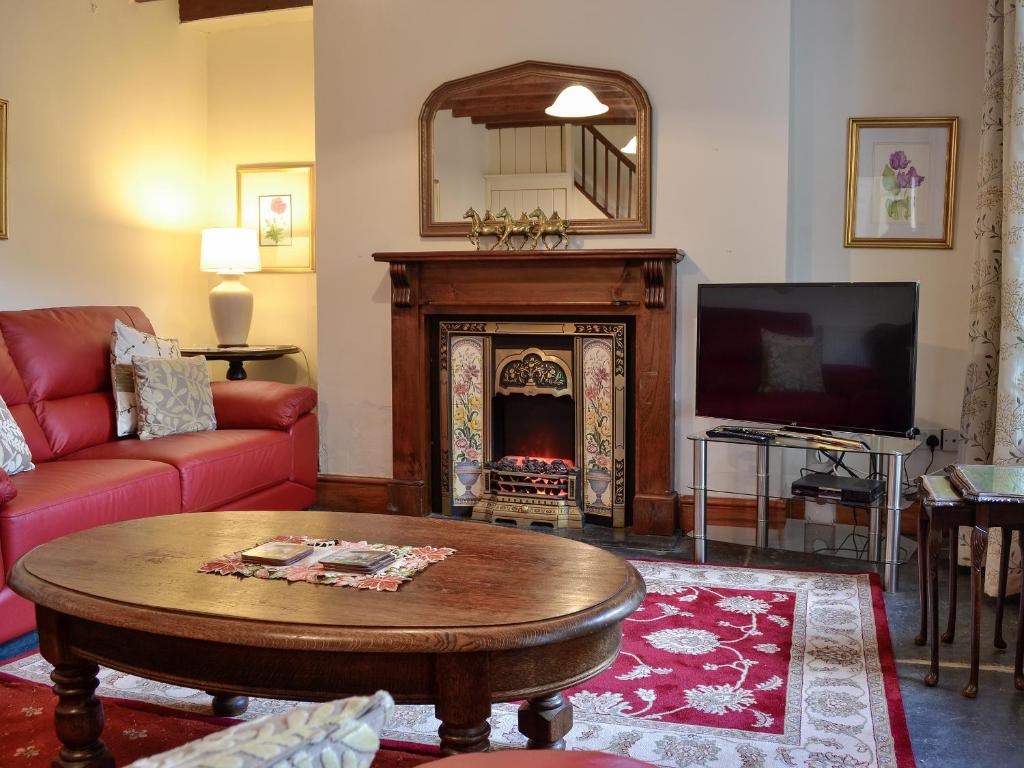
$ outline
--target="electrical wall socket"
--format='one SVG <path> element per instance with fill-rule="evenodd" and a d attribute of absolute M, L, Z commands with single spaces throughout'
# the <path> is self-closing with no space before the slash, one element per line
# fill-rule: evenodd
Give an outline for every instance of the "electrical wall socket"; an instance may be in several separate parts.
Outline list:
<path fill-rule="evenodd" d="M 943 428 L 940 433 L 940 443 L 939 450 L 949 452 L 955 452 L 959 450 L 961 441 L 961 437 L 958 429 Z"/>

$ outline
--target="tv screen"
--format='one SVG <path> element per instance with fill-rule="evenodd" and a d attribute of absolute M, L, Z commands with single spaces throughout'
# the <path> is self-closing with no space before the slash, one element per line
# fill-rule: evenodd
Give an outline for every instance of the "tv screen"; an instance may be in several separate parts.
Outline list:
<path fill-rule="evenodd" d="M 783 283 L 775 284 L 703 284 L 698 289 L 696 414 L 700 416 L 820 429 L 905 435 L 913 430 L 918 299 L 918 283 Z"/>

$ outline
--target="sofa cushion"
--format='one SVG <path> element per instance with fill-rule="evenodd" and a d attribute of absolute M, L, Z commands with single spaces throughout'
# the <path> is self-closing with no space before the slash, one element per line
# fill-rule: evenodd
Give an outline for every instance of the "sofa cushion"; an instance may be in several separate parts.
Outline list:
<path fill-rule="evenodd" d="M 19 426 L 2 398 L 0 398 L 0 469 L 10 474 L 28 471 L 34 468 L 31 453 Z"/>
<path fill-rule="evenodd" d="M 0 329 L 32 402 L 100 391 L 110 392 L 109 348 L 113 323 L 116 318 L 150 333 L 153 328 L 141 310 L 131 307 L 71 307 L 7 312 L 0 312 Z"/>
<path fill-rule="evenodd" d="M 162 462 L 177 468 L 181 476 L 182 512 L 206 511 L 286 480 L 291 472 L 291 439 L 288 433 L 271 430 L 217 430 L 219 431 L 173 435 L 155 440 L 143 441 L 131 438 L 92 447 L 68 456 L 67 461 L 90 459 L 140 459 Z"/>
<path fill-rule="evenodd" d="M 84 448 L 106 442 L 115 438 L 115 416 L 113 399 L 110 392 L 97 392 L 60 399 L 43 401 L 35 404 L 33 409 L 54 456 L 59 457 Z"/>
<path fill-rule="evenodd" d="M 354 768 L 369 768 L 380 746 L 379 735 L 394 710 L 393 698 L 383 690 L 370 697 L 356 697 L 323 703 L 301 704 L 291 709 L 237 725 L 169 751 L 133 762 L 128 768 L 283 768 L 287 766 Z"/>
<path fill-rule="evenodd" d="M 125 324 L 116 318 L 111 336 L 110 365 L 117 420 L 116 431 L 118 436 L 127 436 L 137 432 L 138 416 L 132 357 L 139 356 L 162 358 L 179 358 L 181 354 L 178 339 L 163 339 Z"/>
<path fill-rule="evenodd" d="M 109 359 L 111 330 L 115 319 L 150 333 L 153 326 L 137 307 L 71 307 L 0 312 L 0 386 L 27 439 L 36 463 L 109 439 L 114 431 Z M 41 432 L 47 442 L 45 451 L 38 445 Z M 27 403 L 31 409 L 17 407 Z"/>
<path fill-rule="evenodd" d="M 202 357 L 168 359 L 138 356 L 133 358 L 133 371 L 138 409 L 138 431 L 141 439 L 146 440 L 178 434 L 216 430 L 217 426 L 206 358 Z"/>
<path fill-rule="evenodd" d="M 174 468 L 162 463 L 142 461 L 59 461 L 40 464 L 34 471 L 19 474 L 12 478 L 18 490 L 17 498 L 0 507 L 0 548 L 4 562 L 11 563 L 37 545 L 69 533 L 123 520 L 179 512 L 181 507 L 179 475 Z"/>

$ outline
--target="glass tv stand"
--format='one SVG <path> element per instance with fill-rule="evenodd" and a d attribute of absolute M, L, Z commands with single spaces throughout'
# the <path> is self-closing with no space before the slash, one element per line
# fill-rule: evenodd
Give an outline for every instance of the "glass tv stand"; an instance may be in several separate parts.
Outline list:
<path fill-rule="evenodd" d="M 781 492 L 771 493 L 771 468 L 780 452 L 794 449 L 827 451 L 832 454 L 863 455 L 868 456 L 870 476 L 885 480 L 884 492 L 873 505 L 856 505 L 840 502 L 845 506 L 859 506 L 868 510 L 867 560 L 882 565 L 883 588 L 888 592 L 897 592 L 899 587 L 900 528 L 904 459 L 922 445 L 919 441 L 905 438 L 849 433 L 832 433 L 833 437 L 852 441 L 844 444 L 829 441 L 828 437 L 812 434 L 775 437 L 773 441 L 765 443 L 734 437 L 710 436 L 704 431 L 687 436 L 693 443 L 693 481 L 690 487 L 694 494 L 693 536 L 695 543 L 695 561 L 707 562 L 707 516 L 709 491 L 716 494 L 754 496 L 756 500 L 756 546 L 767 549 L 769 529 L 769 504 L 772 498 L 788 498 L 792 496 L 788 487 L 783 487 Z M 755 489 L 753 494 L 724 487 L 708 487 L 708 447 L 711 442 L 745 446 L 756 451 Z M 883 549 L 882 530 L 883 510 L 885 522 L 885 540 Z"/>

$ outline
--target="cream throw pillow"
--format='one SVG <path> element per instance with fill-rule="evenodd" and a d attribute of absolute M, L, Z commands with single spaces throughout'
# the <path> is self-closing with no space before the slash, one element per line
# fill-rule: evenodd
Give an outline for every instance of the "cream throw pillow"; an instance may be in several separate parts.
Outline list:
<path fill-rule="evenodd" d="M 394 702 L 388 693 L 379 691 L 371 697 L 355 697 L 319 704 L 303 704 L 287 711 L 236 725 L 170 751 L 135 761 L 128 768 L 272 768 L 309 767 L 369 768 L 380 745 L 379 736 L 394 708 Z"/>
<path fill-rule="evenodd" d="M 115 320 L 111 340 L 110 366 L 116 412 L 117 436 L 122 437 L 135 434 L 138 428 L 138 415 L 132 364 L 133 357 L 138 356 L 162 358 L 180 358 L 179 343 L 177 339 L 162 339 Z"/>
<path fill-rule="evenodd" d="M 20 428 L 3 399 L 0 396 L 0 467 L 9 475 L 35 469 L 31 459 L 31 453 L 23 434 Z"/>
<path fill-rule="evenodd" d="M 180 358 L 170 359 L 134 356 L 133 371 L 138 404 L 138 420 L 139 438 L 146 440 L 175 434 L 216 430 L 216 421 L 211 387 L 205 357 Z"/>

